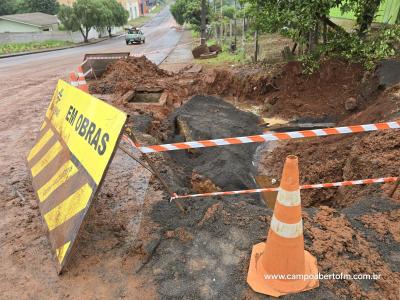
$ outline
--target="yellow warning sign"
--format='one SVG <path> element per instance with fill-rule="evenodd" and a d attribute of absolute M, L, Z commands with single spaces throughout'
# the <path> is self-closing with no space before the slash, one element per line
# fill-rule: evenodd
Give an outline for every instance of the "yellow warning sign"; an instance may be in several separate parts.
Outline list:
<path fill-rule="evenodd" d="M 83 220 L 101 183 L 119 140 L 127 115 L 108 104 L 60 80 L 48 109 L 35 144 L 27 156 L 27 163 L 31 173 L 34 188 L 43 220 L 48 230 L 49 239 L 58 265 L 58 271 L 61 272 L 73 248 Z"/>

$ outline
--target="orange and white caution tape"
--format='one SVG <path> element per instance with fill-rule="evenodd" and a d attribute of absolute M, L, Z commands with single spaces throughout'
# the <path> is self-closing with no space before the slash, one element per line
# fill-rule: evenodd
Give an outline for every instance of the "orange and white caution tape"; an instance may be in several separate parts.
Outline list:
<path fill-rule="evenodd" d="M 180 150 L 198 148 L 203 148 L 228 145 L 255 143 L 261 143 L 271 141 L 275 141 L 293 139 L 315 137 L 344 134 L 366 132 L 377 131 L 391 129 L 400 129 L 400 121 L 394 121 L 392 122 L 379 123 L 373 124 L 357 125 L 342 127 L 308 130 L 277 133 L 268 133 L 260 135 L 249 136 L 228 138 L 209 140 L 195 141 L 178 143 L 147 146 L 139 147 L 139 150 L 144 153 L 162 152 Z"/>
<path fill-rule="evenodd" d="M 129 136 L 125 134 L 123 134 L 122 137 L 122 139 L 128 143 L 134 148 L 135 148 L 137 151 L 140 145 L 139 144 L 135 144 Z"/>
<path fill-rule="evenodd" d="M 379 178 L 359 180 L 350 181 L 346 181 L 331 183 L 314 184 L 308 185 L 304 185 L 300 186 L 300 189 L 315 189 L 336 187 L 347 186 L 362 185 L 380 183 L 385 183 L 398 181 L 400 177 L 386 177 L 384 178 Z M 234 191 L 220 192 L 215 192 L 199 194 L 185 195 L 179 195 L 175 194 L 171 197 L 171 201 L 177 199 L 191 198 L 202 197 L 223 196 L 230 195 L 251 194 L 256 193 L 271 192 L 275 192 L 279 191 L 279 188 L 263 188 L 259 189 L 255 189 Z"/>

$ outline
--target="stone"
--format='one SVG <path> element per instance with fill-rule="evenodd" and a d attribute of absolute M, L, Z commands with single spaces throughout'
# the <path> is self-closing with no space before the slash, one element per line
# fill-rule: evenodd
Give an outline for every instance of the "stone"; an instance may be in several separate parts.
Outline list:
<path fill-rule="evenodd" d="M 358 105 L 356 98 L 352 97 L 351 97 L 347 99 L 345 103 L 345 109 L 348 111 L 352 111 L 356 109 Z"/>

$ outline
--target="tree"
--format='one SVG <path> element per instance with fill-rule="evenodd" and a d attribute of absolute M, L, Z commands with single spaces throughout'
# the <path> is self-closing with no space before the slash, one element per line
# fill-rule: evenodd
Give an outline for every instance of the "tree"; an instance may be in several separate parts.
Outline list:
<path fill-rule="evenodd" d="M 171 7 L 170 9 L 173 16 L 176 21 L 179 25 L 183 25 L 185 22 L 186 3 L 188 1 L 184 0 L 177 0 Z"/>
<path fill-rule="evenodd" d="M 80 29 L 80 25 L 76 16 L 73 8 L 69 6 L 63 5 L 61 5 L 59 10 L 58 17 L 61 22 L 66 30 L 75 31 L 81 30 Z"/>
<path fill-rule="evenodd" d="M 64 26 L 67 30 L 76 31 L 80 31 L 86 44 L 88 41 L 88 36 L 91 29 L 95 27 L 100 28 L 104 26 L 103 13 L 102 8 L 103 8 L 102 4 L 100 0 L 77 0 L 73 5 L 73 7 L 62 6 L 58 15 L 60 20 Z"/>
<path fill-rule="evenodd" d="M 380 4 L 384 1 L 378 0 L 350 0 L 343 6 L 342 11 L 353 11 L 355 15 L 358 26 L 358 30 L 357 31 L 360 36 L 364 36 L 370 27 L 378 11 Z"/>
<path fill-rule="evenodd" d="M 201 0 L 201 45 L 204 46 L 205 46 L 206 42 L 206 25 L 207 9 L 206 0 Z"/>
<path fill-rule="evenodd" d="M 22 0 L 20 7 L 21 12 L 27 13 L 30 12 L 41 12 L 53 15 L 57 14 L 60 6 L 57 0 Z"/>
<path fill-rule="evenodd" d="M 185 23 L 191 24 L 196 31 L 201 32 L 201 20 L 202 12 L 201 14 L 202 8 L 201 10 L 203 0 L 177 0 L 171 7 L 171 12 L 178 24 L 182 25 Z M 205 14 L 206 18 L 205 20 L 207 24 L 209 20 L 209 9 L 208 5 L 205 5 Z"/>
<path fill-rule="evenodd" d="M 1 0 L 0 3 L 0 16 L 3 15 L 8 15 L 13 14 L 17 12 L 18 6 L 15 0 Z"/>
<path fill-rule="evenodd" d="M 126 11 L 122 5 L 115 0 L 101 0 L 102 6 L 101 26 L 97 28 L 105 28 L 108 32 L 110 37 L 112 36 L 111 32 L 113 27 L 117 27 L 125 25 L 128 21 L 129 15 L 128 11 Z"/>

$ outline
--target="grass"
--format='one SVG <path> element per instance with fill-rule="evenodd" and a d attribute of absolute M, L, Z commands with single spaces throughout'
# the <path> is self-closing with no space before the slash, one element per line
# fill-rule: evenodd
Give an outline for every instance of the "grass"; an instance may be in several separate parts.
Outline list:
<path fill-rule="evenodd" d="M 245 64 L 249 62 L 249 60 L 245 55 L 244 51 L 240 49 L 238 49 L 235 53 L 231 53 L 228 46 L 227 45 L 223 45 L 221 54 L 220 52 L 217 57 L 208 59 L 200 59 L 196 60 L 196 62 L 202 64 L 215 66 L 220 65 L 232 64 L 239 65 Z M 212 41 L 207 41 L 208 46 L 209 46 L 216 43 Z"/>
<path fill-rule="evenodd" d="M 151 19 L 153 17 L 148 15 L 149 16 L 141 16 L 135 19 L 129 21 L 128 24 L 132 26 L 133 27 L 141 27 Z"/>
<path fill-rule="evenodd" d="M 157 5 L 151 12 L 151 14 L 157 14 L 166 6 L 162 5 Z"/>
<path fill-rule="evenodd" d="M 63 47 L 73 45 L 73 43 L 72 42 L 64 41 L 50 40 L 46 40 L 48 41 L 39 42 L 17 43 L 6 43 L 0 44 L 0 55 L 5 54 L 24 52 L 43 49 L 49 49 Z"/>

